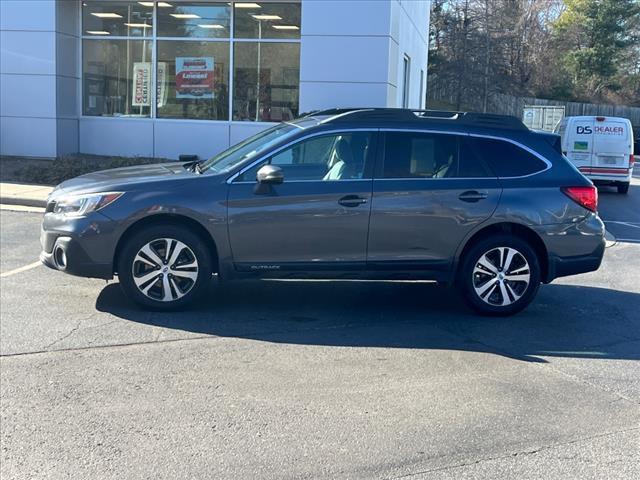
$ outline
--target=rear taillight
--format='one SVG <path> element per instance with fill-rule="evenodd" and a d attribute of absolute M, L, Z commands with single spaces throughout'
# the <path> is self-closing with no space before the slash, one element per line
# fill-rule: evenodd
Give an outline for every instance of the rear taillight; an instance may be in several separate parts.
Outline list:
<path fill-rule="evenodd" d="M 634 166 L 635 161 L 635 157 L 633 153 L 631 155 L 630 153 L 629 164 L 629 168 L 633 168 Z"/>
<path fill-rule="evenodd" d="M 565 187 L 561 188 L 562 192 L 578 204 L 587 209 L 593 212 L 597 212 L 598 194 L 596 186 L 577 186 L 575 187 Z"/>

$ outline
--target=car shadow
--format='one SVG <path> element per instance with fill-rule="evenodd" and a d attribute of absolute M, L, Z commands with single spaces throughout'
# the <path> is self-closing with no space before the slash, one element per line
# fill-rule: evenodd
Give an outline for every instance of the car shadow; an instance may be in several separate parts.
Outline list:
<path fill-rule="evenodd" d="M 96 304 L 97 309 L 132 322 L 209 335 L 259 340 L 268 342 L 339 347 L 375 347 L 417 349 L 439 349 L 493 353 L 524 361 L 545 362 L 544 357 L 563 357 L 638 360 L 640 356 L 640 294 L 600 288 L 554 284 L 542 286 L 536 300 L 524 311 L 513 317 L 480 317 L 466 308 L 454 290 L 432 284 L 397 282 L 308 282 L 254 281 L 212 286 L 205 298 L 188 310 L 177 312 L 156 312 L 151 314 L 136 307 L 125 298 L 118 284 L 110 284 L 101 291 Z"/>

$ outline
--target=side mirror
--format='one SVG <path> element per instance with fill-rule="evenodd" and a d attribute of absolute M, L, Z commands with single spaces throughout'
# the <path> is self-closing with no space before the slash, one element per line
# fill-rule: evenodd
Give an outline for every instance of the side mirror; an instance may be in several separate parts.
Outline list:
<path fill-rule="evenodd" d="M 284 179 L 284 174 L 281 168 L 277 166 L 271 165 L 265 165 L 257 171 L 257 182 L 263 184 L 279 184 L 283 183 Z"/>

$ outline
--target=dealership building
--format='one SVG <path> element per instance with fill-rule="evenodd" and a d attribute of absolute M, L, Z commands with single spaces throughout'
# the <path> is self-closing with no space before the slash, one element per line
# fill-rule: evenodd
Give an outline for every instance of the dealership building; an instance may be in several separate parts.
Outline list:
<path fill-rule="evenodd" d="M 75 153 L 172 158 L 187 154 L 206 158 L 276 122 L 290 120 L 305 112 L 330 107 L 375 106 L 423 108 L 426 94 L 429 1 L 405 0 L 324 0 L 233 2 L 190 1 L 72 0 L 0 0 L 0 151 L 1 155 L 52 158 Z"/>

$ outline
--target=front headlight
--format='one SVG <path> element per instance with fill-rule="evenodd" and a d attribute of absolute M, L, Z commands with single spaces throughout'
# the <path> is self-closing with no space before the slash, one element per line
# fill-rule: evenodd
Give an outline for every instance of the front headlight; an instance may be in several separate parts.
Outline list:
<path fill-rule="evenodd" d="M 106 193 L 99 193 L 80 195 L 63 196 L 57 200 L 53 209 L 53 213 L 69 216 L 84 216 L 90 213 L 105 207 L 113 202 L 123 195 L 123 192 L 110 192 Z"/>

